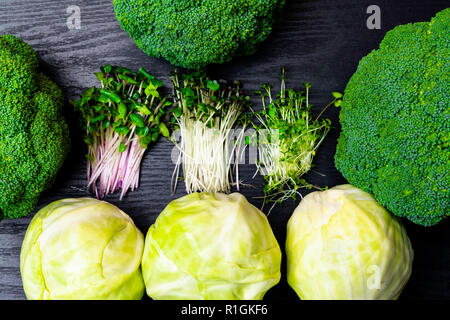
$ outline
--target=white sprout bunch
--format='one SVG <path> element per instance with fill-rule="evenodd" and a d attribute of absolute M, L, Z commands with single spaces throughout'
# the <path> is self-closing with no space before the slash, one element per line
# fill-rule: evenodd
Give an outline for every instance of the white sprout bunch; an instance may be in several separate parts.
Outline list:
<path fill-rule="evenodd" d="M 219 192 L 230 193 L 232 185 L 236 185 L 239 191 L 239 183 L 238 158 L 241 153 L 241 147 L 246 123 L 244 112 L 248 108 L 249 100 L 243 93 L 238 82 L 234 82 L 232 86 L 209 79 L 202 73 L 197 72 L 183 75 L 175 74 L 172 78 L 174 84 L 177 109 L 174 113 L 180 130 L 181 142 L 175 143 L 180 152 L 175 168 L 172 181 L 172 193 L 176 188 L 181 167 L 183 170 L 186 193 L 201 192 Z M 241 128 L 237 129 L 240 124 Z"/>

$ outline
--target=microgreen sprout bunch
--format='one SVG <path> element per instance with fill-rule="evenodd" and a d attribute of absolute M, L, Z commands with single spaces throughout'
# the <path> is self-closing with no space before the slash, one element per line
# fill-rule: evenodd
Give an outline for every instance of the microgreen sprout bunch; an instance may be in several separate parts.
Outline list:
<path fill-rule="evenodd" d="M 176 72 L 172 76 L 176 103 L 175 118 L 180 129 L 181 141 L 177 146 L 180 150 L 180 156 L 176 165 L 172 182 L 172 191 L 176 190 L 180 167 L 183 169 L 185 184 L 187 193 L 198 192 L 222 192 L 229 193 L 234 182 L 232 171 L 236 170 L 236 185 L 239 190 L 238 173 L 238 161 L 235 161 L 239 155 L 242 139 L 244 135 L 245 126 L 248 121 L 249 97 L 245 95 L 239 82 L 235 81 L 231 84 L 224 81 L 211 80 L 202 72 L 195 72 L 188 74 L 180 74 Z M 241 125 L 241 130 L 236 128 Z"/>
<path fill-rule="evenodd" d="M 300 91 L 292 89 L 286 89 L 285 80 L 285 72 L 283 69 L 280 93 L 274 96 L 270 85 L 266 84 L 261 87 L 261 91 L 255 92 L 261 96 L 263 108 L 261 112 L 254 112 L 255 117 L 259 120 L 260 124 L 254 126 L 259 133 L 259 160 L 256 169 L 263 175 L 266 182 L 264 189 L 266 203 L 271 202 L 280 203 L 289 198 L 295 198 L 302 195 L 298 192 L 299 188 L 311 188 L 315 187 L 306 181 L 303 177 L 313 166 L 313 159 L 318 148 L 331 128 L 331 121 L 327 119 L 321 119 L 323 112 L 332 105 L 340 106 L 342 94 L 333 91 L 334 100 L 322 110 L 318 117 L 313 117 L 311 111 L 312 106 L 309 101 L 309 92 L 311 87 L 310 83 L 304 83 L 305 91 Z"/>
<path fill-rule="evenodd" d="M 169 138 L 167 108 L 173 104 L 162 96 L 159 90 L 163 83 L 142 68 L 136 73 L 126 68 L 107 65 L 101 68 L 101 72 L 95 73 L 101 84 L 101 88 L 92 87 L 84 92 L 79 100 L 72 102 L 81 115 L 82 124 L 86 131 L 84 142 L 88 145 L 87 168 L 88 187 L 100 198 L 121 189 L 121 200 L 129 189 L 133 190 L 139 186 L 140 165 L 143 155 L 150 144 L 157 141 L 161 134 Z"/>

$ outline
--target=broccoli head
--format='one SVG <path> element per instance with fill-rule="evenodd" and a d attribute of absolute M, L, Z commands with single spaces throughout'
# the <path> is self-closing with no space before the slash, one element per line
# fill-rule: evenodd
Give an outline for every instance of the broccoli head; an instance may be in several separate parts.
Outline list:
<path fill-rule="evenodd" d="M 36 54 L 32 48 L 22 40 L 11 35 L 2 35 L 0 39 L 0 218 L 15 218 L 23 216 L 33 210 L 37 203 L 40 194 L 51 185 L 68 152 L 70 143 L 68 127 L 61 113 L 64 101 L 61 90 L 43 74 L 38 71 L 38 60 Z"/>
<path fill-rule="evenodd" d="M 450 153 L 449 149 L 450 131 L 450 8 L 439 13 L 429 22 L 417 23 L 398 26 L 387 33 L 379 48 L 361 60 L 357 70 L 350 80 L 346 88 L 340 115 L 342 130 L 338 143 L 335 162 L 337 168 L 349 182 L 373 194 L 377 200 L 395 215 L 407 218 L 415 223 L 426 226 L 435 225 L 450 214 L 450 200 L 449 196 L 450 180 Z"/>
<path fill-rule="evenodd" d="M 152 56 L 166 59 L 175 65 L 187 68 L 200 68 L 212 63 L 224 63 L 237 56 L 254 54 L 261 43 L 270 35 L 275 20 L 284 5 L 285 0 L 141 0 L 113 0 L 114 6 L 117 17 L 122 27 L 134 40 L 140 49 Z"/>

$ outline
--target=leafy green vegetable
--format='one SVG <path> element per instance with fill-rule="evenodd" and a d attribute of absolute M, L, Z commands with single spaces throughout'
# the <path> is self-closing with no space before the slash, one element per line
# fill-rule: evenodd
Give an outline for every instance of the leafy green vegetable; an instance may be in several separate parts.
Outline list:
<path fill-rule="evenodd" d="M 0 218 L 18 218 L 26 215 L 34 209 L 42 192 L 50 187 L 62 165 L 70 147 L 70 140 L 68 127 L 62 115 L 62 110 L 64 103 L 64 97 L 59 87 L 38 70 L 38 60 L 33 48 L 22 40 L 11 35 L 2 35 L 0 39 Z"/>
<path fill-rule="evenodd" d="M 142 68 L 136 73 L 122 67 L 108 65 L 101 68 L 101 72 L 96 74 L 102 85 L 101 89 L 93 87 L 87 90 L 81 95 L 81 99 L 72 102 L 81 115 L 82 126 L 86 129 L 85 141 L 88 146 L 88 184 L 99 198 L 103 198 L 107 194 L 122 189 L 120 199 L 124 196 L 129 189 L 133 190 L 139 186 L 140 165 L 143 156 L 150 143 L 156 142 L 160 135 L 170 137 L 168 126 L 172 128 L 169 108 L 173 104 L 160 94 L 158 90 L 164 84 Z M 167 126 L 163 123 L 167 121 Z"/>
<path fill-rule="evenodd" d="M 194 193 L 172 201 L 163 211 L 147 233 L 142 261 L 142 270 L 148 296 L 154 299 L 203 299 L 208 300 L 245 299 L 249 300 L 262 299 L 267 290 L 279 282 L 280 278 L 281 251 L 266 217 L 262 212 L 252 205 L 240 194 L 236 193 L 229 195 L 222 194 Z"/>
<path fill-rule="evenodd" d="M 387 33 L 379 48 L 361 60 L 357 70 L 350 80 L 345 91 L 340 118 L 342 129 L 335 157 L 336 167 L 350 183 L 374 195 L 378 202 L 394 214 L 424 226 L 434 225 L 450 215 L 450 177 L 449 173 L 450 159 L 450 8 L 439 13 L 429 22 L 401 25 Z"/>
<path fill-rule="evenodd" d="M 206 0 L 200 1 L 178 0 L 143 0 L 139 1 L 131 0 L 113 0 L 114 6 L 117 18 L 123 28 L 143 51 L 152 56 L 166 59 L 176 66 L 195 69 L 201 68 L 212 63 L 221 63 L 229 61 L 235 56 L 248 55 L 253 54 L 264 40 L 268 38 L 272 31 L 274 22 L 284 6 L 285 0 L 260 0 L 256 1 L 238 0 Z"/>
<path fill-rule="evenodd" d="M 141 299 L 144 293 L 144 284 L 140 268 L 141 259 L 144 245 L 143 235 L 135 225 L 129 216 L 114 206 L 108 203 L 89 198 L 79 198 L 77 199 L 65 199 L 53 202 L 40 210 L 33 218 L 27 230 L 22 246 L 20 258 L 20 268 L 24 290 L 28 299 L 47 300 L 67 299 L 72 300 L 101 300 L 105 299 L 118 300 Z"/>
<path fill-rule="evenodd" d="M 323 112 L 331 105 L 338 105 L 342 96 L 339 92 L 333 92 L 334 100 L 322 110 L 318 117 L 313 117 L 311 113 L 312 106 L 309 102 L 309 94 L 310 84 L 304 83 L 306 91 L 299 91 L 292 89 L 286 89 L 285 80 L 285 72 L 283 68 L 280 93 L 273 97 L 271 85 L 262 85 L 262 91 L 258 91 L 262 99 L 263 111 L 253 113 L 261 124 L 254 126 L 259 134 L 259 143 L 260 147 L 258 169 L 266 181 L 264 188 L 266 202 L 280 203 L 289 198 L 295 199 L 299 194 L 298 189 L 315 187 L 307 182 L 302 176 L 312 168 L 312 164 L 316 151 L 324 139 L 331 127 L 330 119 L 321 119 Z M 252 143 L 251 139 L 247 140 L 247 144 Z M 255 144 L 256 136 L 253 140 Z"/>
<path fill-rule="evenodd" d="M 288 222 L 286 246 L 287 260 L 287 276 L 288 282 L 302 300 L 348 300 L 397 299 L 411 275 L 413 260 L 413 252 L 410 241 L 404 228 L 395 217 L 377 203 L 373 196 L 351 185 L 341 185 L 322 192 L 318 191 L 306 195 Z"/>
<path fill-rule="evenodd" d="M 200 191 L 211 192 L 222 192 L 229 193 L 233 182 L 232 165 L 234 159 L 239 157 L 244 131 L 249 119 L 246 113 L 250 105 L 249 98 L 241 88 L 240 82 L 235 81 L 232 85 L 224 81 L 219 82 L 208 78 L 204 72 L 195 72 L 181 75 L 176 73 L 172 76 L 175 92 L 176 109 L 174 111 L 174 115 L 180 129 L 181 137 L 181 144 L 177 145 L 180 151 L 180 155 L 175 168 L 172 183 L 172 191 L 176 189 L 178 173 L 182 164 L 186 189 L 188 193 Z M 238 161 L 235 162 L 237 188 L 239 189 L 238 172 Z M 241 129 L 236 128 L 241 125 Z M 236 141 L 232 141 L 235 136 Z"/>

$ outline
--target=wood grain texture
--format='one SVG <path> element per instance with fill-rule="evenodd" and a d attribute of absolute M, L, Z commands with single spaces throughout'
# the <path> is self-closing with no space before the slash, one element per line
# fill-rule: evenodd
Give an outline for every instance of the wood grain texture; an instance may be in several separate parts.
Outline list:
<path fill-rule="evenodd" d="M 361 58 L 377 47 L 386 32 L 399 24 L 427 20 L 448 5 L 448 1 L 399 1 L 377 0 L 376 4 L 382 8 L 382 30 L 370 30 L 366 28 L 366 9 L 372 2 L 356 0 L 314 0 L 302 1 L 288 0 L 285 14 L 274 34 L 255 55 L 236 59 L 228 64 L 209 67 L 209 73 L 215 77 L 242 81 L 251 93 L 266 81 L 277 86 L 281 66 L 287 67 L 288 85 L 299 87 L 305 80 L 312 84 L 312 101 L 318 110 L 331 99 L 330 91 L 342 91 Z M 74 98 L 89 86 L 96 85 L 95 71 L 103 64 L 123 65 L 135 70 L 142 66 L 165 81 L 167 87 L 171 87 L 167 77 L 173 68 L 168 62 L 148 57 L 141 52 L 116 21 L 112 1 L 0 0 L 0 34 L 13 34 L 24 39 L 37 51 L 44 71 L 61 86 L 67 98 Z M 401 298 L 410 299 L 450 298 L 450 223 L 448 219 L 434 228 L 423 228 L 404 221 L 415 251 L 413 274 Z M 176 196 L 170 196 L 170 180 L 173 167 L 170 156 L 173 147 L 168 141 L 161 141 L 146 154 L 143 162 L 140 188 L 121 201 L 114 195 L 105 199 L 118 206 L 130 215 L 144 234 L 168 202 L 184 194 L 183 186 L 179 187 Z M 0 221 L 0 299 L 24 299 L 19 268 L 19 259 L 21 243 L 32 214 L 25 218 Z M 87 196 L 85 174 L 84 148 L 76 122 L 76 116 L 67 105 L 66 114 L 72 133 L 72 150 L 52 189 L 43 195 L 36 210 L 52 201 L 67 197 Z M 333 122 L 334 127 L 316 156 L 316 171 L 324 175 L 312 173 L 307 177 L 312 183 L 331 186 L 346 183 L 334 166 L 333 156 L 339 131 L 338 110 L 332 107 L 326 114 Z M 276 207 L 268 217 L 280 244 L 284 248 L 286 223 L 297 203 L 288 202 L 281 207 Z M 255 169 L 253 165 L 242 165 L 240 177 L 257 188 L 245 188 L 241 191 L 255 205 L 260 206 L 261 202 L 252 198 L 261 195 L 262 178 L 251 179 Z M 296 295 L 286 284 L 284 264 L 282 282 L 266 294 L 267 299 L 296 299 Z M 68 5 L 78 5 L 81 9 L 81 30 L 68 30 L 66 23 Z"/>

